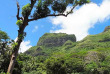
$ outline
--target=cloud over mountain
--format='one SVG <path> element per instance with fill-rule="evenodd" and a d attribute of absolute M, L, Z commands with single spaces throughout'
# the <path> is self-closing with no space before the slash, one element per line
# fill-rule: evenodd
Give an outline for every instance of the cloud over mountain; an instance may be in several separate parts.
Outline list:
<path fill-rule="evenodd" d="M 110 0 L 104 0 L 100 5 L 93 3 L 86 4 L 82 6 L 79 8 L 75 9 L 73 14 L 71 14 L 67 17 L 60 16 L 60 17 L 51 18 L 51 22 L 55 25 L 52 26 L 56 27 L 60 26 L 61 28 L 62 29 L 53 30 L 53 29 L 49 32 L 54 32 L 58 33 L 60 32 L 70 34 L 75 34 L 77 38 L 78 41 L 83 39 L 85 36 L 89 35 L 88 30 L 93 27 L 94 27 L 94 25 L 98 22 L 102 22 L 106 19 L 109 19 L 110 17 Z"/>

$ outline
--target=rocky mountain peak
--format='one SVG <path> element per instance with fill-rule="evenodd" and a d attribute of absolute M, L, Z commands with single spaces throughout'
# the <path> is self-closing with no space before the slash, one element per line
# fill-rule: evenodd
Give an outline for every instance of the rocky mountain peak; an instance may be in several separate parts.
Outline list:
<path fill-rule="evenodd" d="M 62 45 L 68 40 L 73 41 L 71 42 L 76 42 L 76 38 L 74 34 L 69 35 L 65 33 L 45 33 L 41 38 L 40 36 L 39 42 L 38 40 L 37 46 L 43 46 L 41 45 L 46 46 L 61 46 Z"/>

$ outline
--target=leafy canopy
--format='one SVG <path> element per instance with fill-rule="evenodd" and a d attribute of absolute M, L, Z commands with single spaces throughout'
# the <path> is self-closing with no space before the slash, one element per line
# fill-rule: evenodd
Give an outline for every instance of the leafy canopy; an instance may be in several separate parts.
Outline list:
<path fill-rule="evenodd" d="M 0 30 L 0 40 L 3 39 L 9 39 L 8 35 L 6 35 L 8 34 Z"/>
<path fill-rule="evenodd" d="M 30 15 L 31 10 L 33 9 L 32 5 L 34 5 L 35 9 L 33 15 L 32 13 L 32 18 L 41 18 L 46 17 L 51 14 L 63 14 L 67 7 L 68 6 L 70 6 L 68 5 L 75 7 L 73 6 L 81 5 L 87 3 L 91 2 L 89 1 L 91 0 L 29 0 L 32 2 L 30 3 L 29 3 L 22 8 L 22 16 L 25 17 L 26 15 Z"/>

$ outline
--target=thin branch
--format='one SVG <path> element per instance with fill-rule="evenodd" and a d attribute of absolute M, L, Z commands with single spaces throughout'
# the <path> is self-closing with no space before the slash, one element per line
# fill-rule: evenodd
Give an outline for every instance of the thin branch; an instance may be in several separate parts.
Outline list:
<path fill-rule="evenodd" d="M 74 8 L 78 5 L 78 4 L 79 3 L 75 4 L 72 8 L 66 15 L 67 16 L 72 13 Z"/>
<path fill-rule="evenodd" d="M 37 18 L 28 19 L 28 23 L 29 22 L 40 19 L 40 18 L 35 17 Z M 44 18 L 43 16 L 42 18 Z"/>
<path fill-rule="evenodd" d="M 56 16 L 54 17 L 59 16 L 63 16 L 67 17 L 67 15 L 65 14 L 49 14 L 46 16 Z"/>
<path fill-rule="evenodd" d="M 17 16 L 16 14 L 17 20 L 21 19 L 19 17 L 19 13 L 20 7 L 18 1 L 17 4 Z"/>
<path fill-rule="evenodd" d="M 17 16 L 16 14 L 17 20 L 23 19 L 22 20 L 24 19 L 21 17 L 19 17 L 19 13 L 20 9 L 19 3 L 17 1 Z"/>

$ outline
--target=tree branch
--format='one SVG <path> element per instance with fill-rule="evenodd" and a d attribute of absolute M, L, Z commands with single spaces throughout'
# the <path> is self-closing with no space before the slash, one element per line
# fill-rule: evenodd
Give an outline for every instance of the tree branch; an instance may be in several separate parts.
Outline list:
<path fill-rule="evenodd" d="M 19 3 L 17 1 L 17 16 L 16 14 L 17 20 L 21 20 L 19 19 L 23 20 L 23 18 L 21 17 L 19 17 L 19 13 L 20 9 Z"/>
<path fill-rule="evenodd" d="M 23 18 L 25 19 L 28 19 L 29 15 L 30 15 L 35 3 L 36 3 L 36 0 L 31 0 L 31 5 L 30 3 L 31 7 L 30 5 L 31 10 L 28 12 L 27 11 L 27 15 Z"/>
<path fill-rule="evenodd" d="M 76 3 L 72 8 L 66 15 L 67 16 L 72 13 L 74 8 L 78 5 L 80 4 Z"/>
<path fill-rule="evenodd" d="M 30 3 L 31 7 L 30 5 L 31 9 L 28 13 L 27 11 L 27 15 L 24 17 L 24 21 L 27 22 L 26 26 L 27 24 L 28 26 L 28 19 L 29 15 L 30 15 L 35 3 L 36 3 L 36 0 L 31 0 L 31 5 Z"/>
<path fill-rule="evenodd" d="M 38 17 L 30 19 L 28 19 L 28 22 L 36 20 L 47 17 L 52 16 L 56 16 L 54 17 L 59 16 L 63 16 L 67 17 L 67 15 L 65 14 L 49 14 L 43 17 L 38 18 Z"/>
<path fill-rule="evenodd" d="M 38 18 L 38 17 L 30 19 L 28 19 L 28 22 L 40 19 L 45 17 L 52 16 L 56 16 L 54 17 L 59 16 L 65 16 L 66 17 L 73 12 L 73 9 L 79 4 L 75 4 L 67 14 L 62 14 L 64 13 L 60 14 L 62 13 L 58 14 L 53 13 L 55 14 L 49 14 L 43 17 Z"/>
<path fill-rule="evenodd" d="M 31 8 L 33 8 L 35 3 L 36 3 L 36 0 L 31 0 Z"/>

